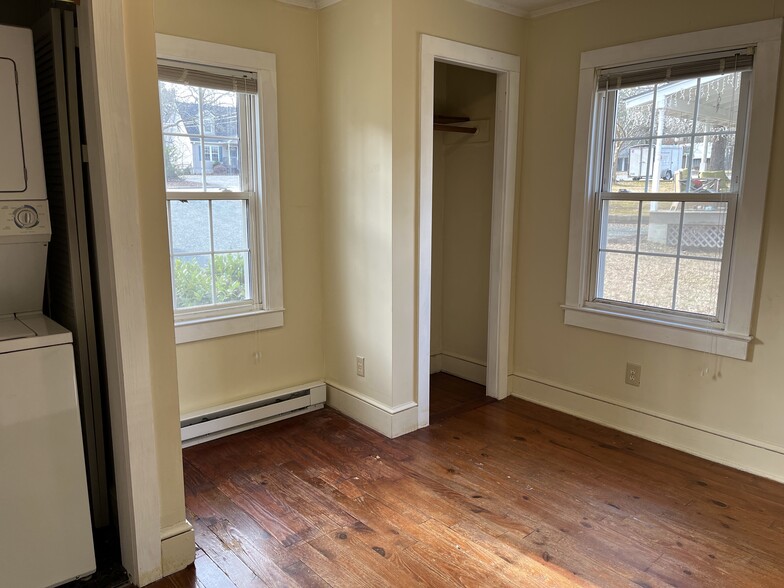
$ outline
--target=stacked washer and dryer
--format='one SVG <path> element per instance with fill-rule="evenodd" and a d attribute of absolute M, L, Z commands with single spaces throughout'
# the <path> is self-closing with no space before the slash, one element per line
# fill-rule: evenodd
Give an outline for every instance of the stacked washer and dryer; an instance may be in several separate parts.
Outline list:
<path fill-rule="evenodd" d="M 17 588 L 54 586 L 94 573 L 95 563 L 71 333 L 42 314 L 48 242 L 51 236 L 41 142 L 32 34 L 28 29 L 0 26 L 0 528 L 0 585 Z"/>

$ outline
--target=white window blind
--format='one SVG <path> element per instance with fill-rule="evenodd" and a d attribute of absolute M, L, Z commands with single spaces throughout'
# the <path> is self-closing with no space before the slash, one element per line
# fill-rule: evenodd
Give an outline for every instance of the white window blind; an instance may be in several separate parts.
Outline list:
<path fill-rule="evenodd" d="M 159 60 L 158 67 L 158 76 L 160 81 L 212 89 L 252 94 L 258 94 L 258 82 L 256 73 L 209 66 L 195 66 L 191 64 L 167 60 Z"/>
<path fill-rule="evenodd" d="M 725 74 L 752 70 L 754 55 L 753 47 L 734 50 L 677 59 L 604 69 L 599 70 L 597 87 L 601 89 L 618 89 L 685 79 Z"/>

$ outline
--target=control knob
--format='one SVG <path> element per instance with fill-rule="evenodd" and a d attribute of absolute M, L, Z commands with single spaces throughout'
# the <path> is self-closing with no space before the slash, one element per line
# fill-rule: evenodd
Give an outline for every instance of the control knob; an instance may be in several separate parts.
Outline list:
<path fill-rule="evenodd" d="M 13 216 L 14 222 L 19 228 L 26 229 L 32 228 L 39 224 L 39 216 L 37 210 L 33 207 L 29 205 L 25 205 L 14 210 Z"/>

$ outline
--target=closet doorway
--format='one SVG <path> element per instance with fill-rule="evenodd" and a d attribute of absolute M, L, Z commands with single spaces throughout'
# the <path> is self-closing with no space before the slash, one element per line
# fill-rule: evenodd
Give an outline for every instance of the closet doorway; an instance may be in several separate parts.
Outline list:
<path fill-rule="evenodd" d="M 418 322 L 418 399 L 420 428 L 445 416 L 507 395 L 508 342 L 519 77 L 519 57 L 423 35 L 420 89 L 420 172 Z"/>

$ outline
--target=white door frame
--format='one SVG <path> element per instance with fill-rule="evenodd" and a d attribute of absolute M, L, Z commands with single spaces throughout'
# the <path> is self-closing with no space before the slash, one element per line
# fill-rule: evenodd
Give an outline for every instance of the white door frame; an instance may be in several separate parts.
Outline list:
<path fill-rule="evenodd" d="M 95 217 L 97 264 L 105 343 L 109 408 L 111 425 L 122 563 L 134 584 L 142 586 L 162 576 L 160 506 L 152 390 L 138 206 L 138 190 L 133 152 L 129 155 L 128 142 L 132 136 L 126 70 L 126 50 L 123 6 L 131 0 L 85 0 L 77 9 L 81 67 L 84 94 L 91 190 Z"/>
<path fill-rule="evenodd" d="M 418 354 L 417 371 L 418 423 L 420 428 L 429 425 L 429 401 L 431 308 L 433 141 L 434 65 L 438 61 L 496 73 L 496 100 L 491 239 L 488 322 L 487 369 L 486 387 L 488 396 L 503 400 L 507 394 L 512 257 L 517 147 L 520 57 L 445 39 L 421 34 L 420 98 L 419 266 L 418 271 Z"/>

